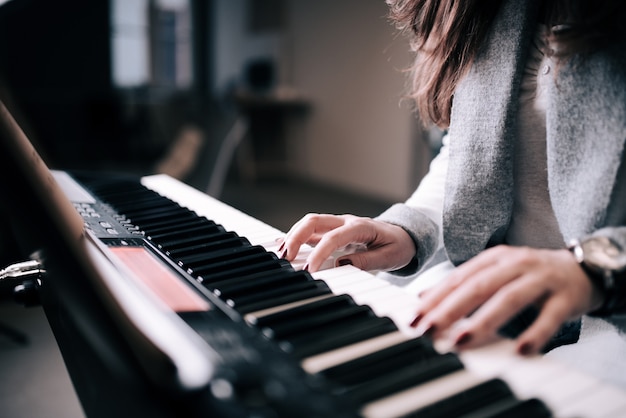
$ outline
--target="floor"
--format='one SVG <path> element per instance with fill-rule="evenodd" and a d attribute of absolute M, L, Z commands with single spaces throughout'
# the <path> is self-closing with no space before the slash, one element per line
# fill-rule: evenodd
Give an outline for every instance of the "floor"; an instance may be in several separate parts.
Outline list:
<path fill-rule="evenodd" d="M 0 415 L 9 418 L 79 418 L 84 416 L 76 396 L 54 338 L 41 308 L 26 308 L 8 301 L 0 302 Z"/>
<path fill-rule="evenodd" d="M 41 308 L 26 308 L 7 301 L 0 301 L 0 416 L 8 418 L 80 418 L 84 416 L 66 371 L 59 351 Z M 229 183 L 224 189 L 221 200 L 261 220 L 282 230 L 288 230 L 291 225 L 307 212 L 340 213 L 351 213 L 366 216 L 374 216 L 389 206 L 389 202 L 380 201 L 336 189 L 298 181 L 273 181 L 269 180 L 253 184 Z"/>

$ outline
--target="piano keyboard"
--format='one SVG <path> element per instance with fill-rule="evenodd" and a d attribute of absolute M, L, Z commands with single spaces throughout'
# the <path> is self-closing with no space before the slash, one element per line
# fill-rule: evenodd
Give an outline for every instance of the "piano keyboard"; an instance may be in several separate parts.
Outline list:
<path fill-rule="evenodd" d="M 347 416 L 386 417 L 614 417 L 626 408 L 626 399 L 622 391 L 542 358 L 523 358 L 514 354 L 512 344 L 506 341 L 458 355 L 436 349 L 430 340 L 416 337 L 408 325 L 419 301 L 402 290 L 368 273 L 349 266 L 333 268 L 333 260 L 329 260 L 324 270 L 313 274 L 301 271 L 308 250 L 304 249 L 292 264 L 279 260 L 276 254 L 282 232 L 165 175 L 143 177 L 140 183 L 83 181 L 89 191 L 110 206 L 124 229 L 121 234 L 147 240 L 208 292 L 211 301 L 232 318 L 240 320 L 284 353 L 287 365 L 293 359 L 305 374 L 321 384 L 329 399 L 341 399 L 338 404 L 355 410 Z M 99 237 L 120 234 L 114 226 L 98 219 Z"/>

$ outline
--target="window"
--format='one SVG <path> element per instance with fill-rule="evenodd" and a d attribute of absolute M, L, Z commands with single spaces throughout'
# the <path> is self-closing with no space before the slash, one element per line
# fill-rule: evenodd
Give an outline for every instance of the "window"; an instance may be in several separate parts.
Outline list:
<path fill-rule="evenodd" d="M 144 86 L 171 88 L 189 88 L 193 81 L 193 73 L 191 11 L 190 0 L 111 0 L 111 32 L 113 85 L 120 88 L 130 88 Z"/>

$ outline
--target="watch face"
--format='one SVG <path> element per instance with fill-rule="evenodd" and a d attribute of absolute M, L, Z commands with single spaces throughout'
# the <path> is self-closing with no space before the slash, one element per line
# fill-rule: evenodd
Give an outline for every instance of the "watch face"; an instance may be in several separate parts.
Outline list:
<path fill-rule="evenodd" d="M 581 243 L 581 246 L 583 250 L 585 264 L 601 269 L 607 269 L 615 271 L 620 271 L 626 269 L 626 254 L 621 247 L 608 238 L 604 237 L 593 237 Z"/>

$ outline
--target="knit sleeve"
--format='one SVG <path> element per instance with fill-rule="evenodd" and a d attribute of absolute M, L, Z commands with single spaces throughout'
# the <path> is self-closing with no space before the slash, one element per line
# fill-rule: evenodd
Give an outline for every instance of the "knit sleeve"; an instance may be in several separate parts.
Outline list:
<path fill-rule="evenodd" d="M 441 221 L 445 186 L 445 180 L 448 164 L 448 138 L 444 137 L 443 145 L 439 153 L 430 164 L 429 170 L 414 193 L 403 203 L 395 204 L 380 215 L 376 219 L 400 226 L 411 236 L 417 249 L 417 253 L 411 262 L 403 268 L 391 273 L 404 276 L 412 274 L 418 271 L 443 245 Z"/>

